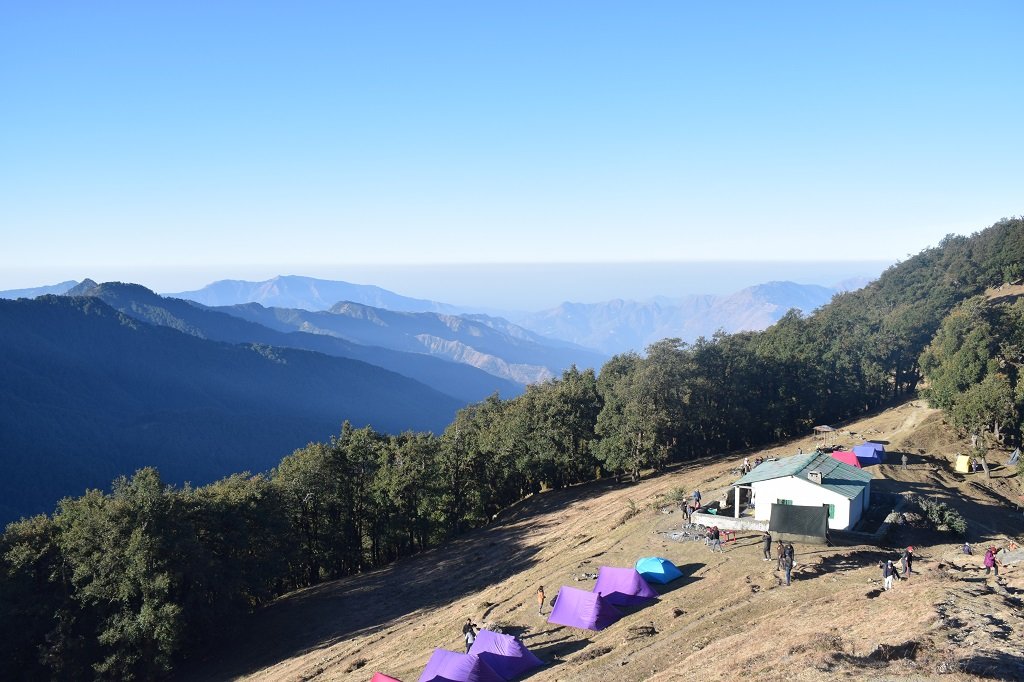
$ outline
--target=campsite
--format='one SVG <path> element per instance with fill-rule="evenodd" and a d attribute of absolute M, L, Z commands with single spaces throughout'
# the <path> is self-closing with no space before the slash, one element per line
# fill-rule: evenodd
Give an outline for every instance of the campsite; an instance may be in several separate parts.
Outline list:
<path fill-rule="evenodd" d="M 537 495 L 508 510 L 494 524 L 388 568 L 312 587 L 283 597 L 261 612 L 243 640 L 216 663 L 185 672 L 182 679 L 315 680 L 367 681 L 377 672 L 408 682 L 419 679 L 436 649 L 464 652 L 460 628 L 468 617 L 483 628 L 514 637 L 544 664 L 516 678 L 534 681 L 676 680 L 723 679 L 739 675 L 758 680 L 877 679 L 1013 679 L 1020 669 L 1024 632 L 1022 563 L 1003 567 L 999 581 L 984 575 L 980 553 L 963 555 L 960 535 L 925 527 L 913 513 L 898 514 L 879 545 L 839 540 L 832 547 L 797 542 L 792 586 L 785 587 L 773 563 L 762 558 L 760 533 L 739 531 L 722 553 L 713 553 L 701 542 L 673 540 L 669 534 L 683 522 L 675 496 L 699 488 L 709 501 L 729 492 L 743 453 L 688 462 L 630 484 L 610 480 Z M 872 496 L 883 508 L 894 499 L 918 496 L 949 503 L 968 521 L 968 537 L 977 548 L 1021 538 L 1020 484 L 1005 467 L 994 466 L 991 479 L 955 472 L 955 459 L 966 447 L 943 422 L 941 413 L 917 400 L 840 427 L 839 443 L 849 447 L 867 440 L 884 442 L 887 453 L 909 453 L 907 471 L 893 457 L 863 468 L 872 475 Z M 646 580 L 658 598 L 614 607 L 622 617 L 593 630 L 550 623 L 551 607 L 539 616 L 534 593 L 543 584 L 550 597 L 561 591 L 595 604 L 594 576 L 609 568 L 623 570 L 648 556 L 668 558 L 681 576 L 663 584 Z M 915 545 L 914 575 L 883 593 L 878 562 Z M 812 435 L 781 444 L 758 453 L 781 458 L 815 448 Z"/>

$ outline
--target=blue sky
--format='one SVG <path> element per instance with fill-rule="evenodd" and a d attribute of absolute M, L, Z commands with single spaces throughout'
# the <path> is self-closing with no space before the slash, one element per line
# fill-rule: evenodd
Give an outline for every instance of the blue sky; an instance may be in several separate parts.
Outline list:
<path fill-rule="evenodd" d="M 937 243 L 945 233 L 969 233 L 1024 210 L 1024 61 L 1019 50 L 1024 3 L 365 2 L 39 2 L 0 5 L 0 288 L 31 286 L 69 278 L 134 279 L 159 290 L 185 289 L 219 277 L 261 278 L 284 272 L 345 278 L 346 265 L 754 260 L 795 261 L 893 261 Z"/>

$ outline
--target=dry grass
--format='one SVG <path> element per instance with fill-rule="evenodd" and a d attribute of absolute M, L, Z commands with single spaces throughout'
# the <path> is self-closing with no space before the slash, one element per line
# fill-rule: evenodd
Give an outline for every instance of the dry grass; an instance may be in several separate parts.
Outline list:
<path fill-rule="evenodd" d="M 1024 664 L 1020 600 L 1024 590 L 1018 569 L 1009 569 L 1002 586 L 983 576 L 979 558 L 958 554 L 959 541 L 939 535 L 893 538 L 894 546 L 911 542 L 917 547 L 919 574 L 883 593 L 876 560 L 887 553 L 876 547 L 798 547 L 794 584 L 787 588 L 761 555 L 759 538 L 741 534 L 725 553 L 711 554 L 702 542 L 673 543 L 659 532 L 680 524 L 680 512 L 661 513 L 674 490 L 700 488 L 710 500 L 729 485 L 740 456 L 687 464 L 637 484 L 603 483 L 539 495 L 507 513 L 500 524 L 388 569 L 327 584 L 284 597 L 260 615 L 245 643 L 188 679 L 317 680 L 366 681 L 375 669 L 407 681 L 416 680 L 435 646 L 461 651 L 461 624 L 468 616 L 481 624 L 500 624 L 550 664 L 529 677 L 530 682 L 609 682 L 734 679 L 763 680 L 813 680 L 974 679 L 983 674 L 998 679 Z M 841 428 L 888 442 L 890 450 L 906 447 L 914 456 L 909 472 L 883 464 L 875 473 L 877 488 L 940 496 L 961 510 L 979 539 L 998 539 L 1020 527 L 1019 515 L 945 470 L 946 459 L 960 445 L 945 428 L 938 413 L 916 401 Z M 644 555 L 666 556 L 682 568 L 685 577 L 662 589 L 662 599 L 598 633 L 550 625 L 536 612 L 535 591 L 542 583 L 550 597 L 563 584 L 589 590 L 593 582 L 579 578 L 603 565 L 628 566 Z M 810 437 L 770 449 L 773 455 L 814 447 Z"/>

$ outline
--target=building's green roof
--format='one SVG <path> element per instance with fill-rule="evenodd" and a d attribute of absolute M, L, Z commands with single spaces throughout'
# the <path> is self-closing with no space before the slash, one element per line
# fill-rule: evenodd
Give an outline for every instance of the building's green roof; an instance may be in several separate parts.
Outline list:
<path fill-rule="evenodd" d="M 809 471 L 821 471 L 823 481 L 820 485 L 849 499 L 854 499 L 872 478 L 872 474 L 837 460 L 827 453 L 812 452 L 771 461 L 763 462 L 737 481 L 733 485 L 748 485 L 759 482 L 786 477 L 797 477 L 818 485 L 807 477 Z"/>

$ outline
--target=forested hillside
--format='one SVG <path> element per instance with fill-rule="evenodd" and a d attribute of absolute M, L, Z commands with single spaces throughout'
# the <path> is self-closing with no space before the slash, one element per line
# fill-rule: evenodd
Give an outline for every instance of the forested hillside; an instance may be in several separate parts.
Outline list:
<path fill-rule="evenodd" d="M 269 469 L 287 452 L 313 439 L 330 437 L 345 418 L 386 431 L 429 430 L 440 432 L 463 403 L 407 378 L 358 361 L 260 345 L 228 345 L 145 324 L 117 312 L 98 299 L 49 296 L 33 300 L 0 301 L 0 458 L 5 473 L 0 482 L 0 521 L 50 509 L 61 496 L 81 494 L 88 487 L 106 487 L 115 476 L 147 465 L 158 466 L 168 482 L 208 482 L 236 471 Z"/>
<path fill-rule="evenodd" d="M 1024 220 L 1011 218 L 968 238 L 953 237 L 889 269 L 868 288 L 840 295 L 810 317 L 791 312 L 767 331 L 718 336 L 688 344 L 670 338 L 652 345 L 645 356 L 629 353 L 614 357 L 597 373 L 572 369 L 507 401 L 494 397 L 462 410 L 441 435 L 393 434 L 347 427 L 330 442 L 312 444 L 287 456 L 269 476 L 238 476 L 198 489 L 168 489 L 151 470 L 118 482 L 113 492 L 64 501 L 52 517 L 39 517 L 9 526 L 0 547 L 4 562 L 0 588 L 0 640 L 7 649 L 0 663 L 27 676 L 150 678 L 201 652 L 255 606 L 289 589 L 375 567 L 490 522 L 495 514 L 530 493 L 617 474 L 637 477 L 646 469 L 707 454 L 762 445 L 809 431 L 811 426 L 860 416 L 916 391 L 925 370 L 933 377 L 932 396 L 935 402 L 970 394 L 975 381 L 999 383 L 1003 373 L 1012 390 L 994 389 L 1007 408 L 993 422 L 982 412 L 1004 443 L 1020 443 L 1021 390 L 994 355 L 965 383 L 944 380 L 941 369 L 967 349 L 1005 349 L 1004 339 L 1019 344 L 1019 311 L 1012 307 L 983 315 L 991 328 L 974 344 L 977 320 L 967 299 L 1024 275 Z M 117 324 L 138 324 L 118 316 Z"/>

